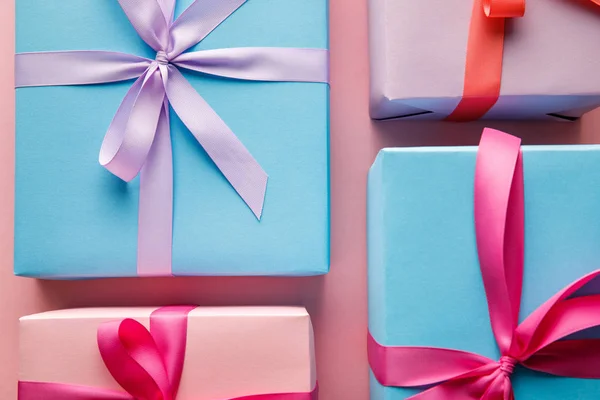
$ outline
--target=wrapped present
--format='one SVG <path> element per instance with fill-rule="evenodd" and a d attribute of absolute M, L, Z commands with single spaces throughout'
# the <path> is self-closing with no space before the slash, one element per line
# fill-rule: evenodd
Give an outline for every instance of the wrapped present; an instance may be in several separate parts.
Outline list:
<path fill-rule="evenodd" d="M 51 2 L 24 0 L 17 3 L 16 104 L 16 171 L 15 274 L 26 276 L 52 278 L 191 275 L 315 275 L 327 273 L 329 263 L 328 134 L 328 25 L 326 0 L 295 1 L 197 0 L 122 0 L 116 1 L 70 0 Z"/>
<path fill-rule="evenodd" d="M 461 121 L 479 119 L 527 119 L 572 120 L 600 105 L 600 84 L 595 77 L 600 64 L 600 57 L 595 57 L 600 31 L 600 0 L 565 1 L 561 0 L 422 0 L 369 0 L 371 81 L 371 116 L 375 119 L 407 118 L 416 119 L 442 119 Z"/>
<path fill-rule="evenodd" d="M 317 391 L 312 326 L 306 310 L 299 307 L 212 307 L 175 306 L 158 308 L 112 308 L 78 309 L 49 312 L 20 318 L 20 347 L 19 400 L 115 400 L 142 399 L 187 400 L 317 400 Z"/>
<path fill-rule="evenodd" d="M 600 246 L 600 174 L 595 167 L 600 161 L 600 146 L 524 146 L 520 152 L 520 139 L 497 131 L 485 130 L 479 147 L 388 149 L 381 152 L 370 172 L 368 207 L 369 293 L 369 361 L 371 368 L 371 400 L 430 400 L 593 399 L 600 391 L 600 341 L 596 327 L 600 325 Z"/>

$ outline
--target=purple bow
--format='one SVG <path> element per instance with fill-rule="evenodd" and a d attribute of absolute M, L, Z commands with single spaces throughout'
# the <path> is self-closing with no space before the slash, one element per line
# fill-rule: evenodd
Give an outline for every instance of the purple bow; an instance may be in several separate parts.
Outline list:
<path fill-rule="evenodd" d="M 107 131 L 99 156 L 100 164 L 123 180 L 130 181 L 140 174 L 140 189 L 138 233 L 138 275 L 171 275 L 173 184 L 172 155 L 169 122 L 169 104 L 259 220 L 262 213 L 268 175 L 225 123 L 187 81 L 178 68 L 183 68 L 221 77 L 255 81 L 328 82 L 328 51 L 324 49 L 278 48 L 231 48 L 182 53 L 203 39 L 248 0 L 197 0 L 174 21 L 175 0 L 117 0 L 142 39 L 157 52 L 155 60 L 117 52 L 99 51 L 73 51 L 24 53 L 16 55 L 16 87 L 96 84 L 137 79 L 125 97 Z"/>

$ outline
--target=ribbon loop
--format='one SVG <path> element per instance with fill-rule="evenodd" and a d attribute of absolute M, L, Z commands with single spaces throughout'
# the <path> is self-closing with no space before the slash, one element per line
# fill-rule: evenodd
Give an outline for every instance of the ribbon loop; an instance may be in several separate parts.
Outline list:
<path fill-rule="evenodd" d="M 513 350 L 523 355 L 524 359 L 531 356 L 542 347 L 567 335 L 595 326 L 598 318 L 598 312 L 593 308 L 584 320 L 576 318 L 571 320 L 568 314 L 578 310 L 573 310 L 572 303 L 564 304 L 563 302 L 600 275 L 600 270 L 596 270 L 572 283 L 549 299 L 525 319 L 517 328 L 515 332 L 516 339 L 513 344 Z M 596 296 L 583 296 L 578 298 L 577 304 L 584 307 L 595 300 Z M 570 320 L 566 326 L 561 321 Z"/>
<path fill-rule="evenodd" d="M 526 0 L 483 0 L 483 6 L 484 12 L 487 17 L 496 18 L 512 18 L 523 17 L 525 13 L 526 5 Z"/>
<path fill-rule="evenodd" d="M 163 359 L 151 334 L 145 327 L 135 320 L 131 319 L 104 323 L 99 327 L 97 337 L 98 345 L 101 356 L 108 370 L 119 385 L 136 399 L 145 400 L 172 400 L 171 389 Z"/>
<path fill-rule="evenodd" d="M 176 4 L 176 0 L 157 0 L 165 18 L 167 25 L 170 26 L 173 21 L 174 17 L 175 8 Z"/>
<path fill-rule="evenodd" d="M 476 236 L 481 272 L 488 301 L 490 319 L 496 340 L 502 353 L 506 354 L 510 349 L 514 331 L 518 323 L 522 287 L 524 234 L 522 164 L 520 153 L 520 139 L 492 129 L 485 129 L 482 136 L 476 163 L 474 205 Z"/>
<path fill-rule="evenodd" d="M 128 319 L 103 323 L 98 329 L 98 345 L 103 360 L 110 373 L 121 386 L 136 399 L 143 400 L 171 400 L 175 398 L 181 377 L 185 355 L 188 315 L 196 306 L 173 306 L 157 309 L 150 315 L 150 331 L 136 320 Z"/>
<path fill-rule="evenodd" d="M 155 138 L 164 98 L 164 87 L 160 74 L 156 67 L 150 69 L 145 76 L 140 78 L 128 93 L 110 126 L 102 145 L 99 158 L 100 164 L 106 168 L 112 173 L 127 182 L 135 178 L 144 165 Z"/>
<path fill-rule="evenodd" d="M 201 41 L 233 13 L 244 4 L 248 0 L 195 0 L 177 19 L 173 24 L 170 30 L 170 42 L 171 46 L 168 50 L 170 57 L 174 58 Z M 202 20 L 202 24 L 197 22 Z"/>
<path fill-rule="evenodd" d="M 524 366 L 530 369 L 552 375 L 584 379 L 600 379 L 600 339 L 581 339 L 579 340 L 561 340 L 553 343 L 537 352 L 523 363 Z"/>
<path fill-rule="evenodd" d="M 118 0 L 123 10 L 140 37 L 152 48 L 156 51 L 162 50 L 166 50 L 169 44 L 169 26 L 167 22 L 166 17 L 162 9 L 157 0 Z M 168 4 L 165 2 L 163 6 L 167 8 Z"/>

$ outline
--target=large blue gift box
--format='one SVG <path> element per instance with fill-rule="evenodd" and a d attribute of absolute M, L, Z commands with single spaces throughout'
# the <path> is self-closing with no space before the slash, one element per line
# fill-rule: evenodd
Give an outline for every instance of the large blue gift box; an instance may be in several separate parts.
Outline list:
<path fill-rule="evenodd" d="M 384 346 L 414 346 L 437 347 L 469 351 L 497 361 L 500 357 L 491 327 L 479 263 L 475 234 L 473 202 L 476 147 L 382 149 L 370 171 L 368 189 L 368 232 L 369 330 L 375 341 Z M 525 193 L 525 258 L 521 320 L 568 284 L 600 267 L 600 146 L 522 146 Z M 597 398 L 600 391 L 600 380 L 587 380 L 552 376 L 517 367 L 512 378 L 516 399 L 539 400 L 573 400 Z M 371 400 L 402 400 L 423 390 L 381 386 L 371 371 Z M 586 290 L 597 290 L 597 282 L 592 282 Z M 598 332 L 582 332 L 588 336 Z"/>
<path fill-rule="evenodd" d="M 214 77 L 182 70 L 186 78 L 238 137 L 267 173 L 269 177 L 262 219 L 258 221 L 176 115 L 171 111 L 171 130 L 174 165 L 174 189 L 172 274 L 177 275 L 264 275 L 297 276 L 325 274 L 329 267 L 328 85 L 321 83 L 252 82 Z M 16 94 L 16 166 L 15 271 L 17 275 L 50 278 L 78 278 L 136 276 L 139 179 L 126 183 L 113 176 L 98 164 L 98 154 L 105 133 L 118 107 L 133 82 L 129 81 L 101 85 L 18 88 Z M 58 1 L 20 0 L 16 3 L 17 53 L 74 50 L 108 50 L 154 58 L 156 52 L 142 41 L 116 0 L 64 0 Z M 249 0 L 191 50 L 250 47 L 328 48 L 327 0 Z M 189 6 L 193 0 L 177 0 L 176 16 Z"/>

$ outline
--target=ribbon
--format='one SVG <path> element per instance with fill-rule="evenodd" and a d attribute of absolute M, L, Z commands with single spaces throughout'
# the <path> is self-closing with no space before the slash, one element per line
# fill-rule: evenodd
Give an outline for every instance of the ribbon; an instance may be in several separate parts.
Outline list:
<path fill-rule="evenodd" d="M 600 339 L 564 339 L 570 335 L 595 326 L 600 326 L 600 295 L 572 296 L 581 288 L 600 275 L 600 269 L 571 284 L 544 303 L 519 325 L 518 320 L 521 301 L 524 251 L 524 197 L 522 156 L 520 152 L 520 139 L 492 129 L 486 129 L 482 136 L 477 157 L 475 177 L 474 209 L 477 246 L 492 328 L 502 358 L 497 361 L 464 351 L 429 347 L 381 346 L 370 334 L 368 340 L 369 363 L 376 378 L 383 386 L 408 387 L 435 386 L 409 398 L 413 400 L 515 400 L 510 379 L 515 366 L 519 364 L 532 370 L 565 377 L 600 379 Z"/>
<path fill-rule="evenodd" d="M 461 101 L 446 120 L 460 122 L 476 120 L 484 116 L 496 103 L 500 95 L 502 72 L 506 19 L 524 17 L 526 6 L 526 0 L 474 0 L 468 39 L 463 93 Z M 600 6 L 600 0 L 589 0 L 596 4 Z"/>
<path fill-rule="evenodd" d="M 22 53 L 16 55 L 16 87 L 101 84 L 136 79 L 117 111 L 108 129 L 100 151 L 99 161 L 107 170 L 127 182 L 140 175 L 140 186 L 137 271 L 139 275 L 152 276 L 172 274 L 173 172 L 169 117 L 169 104 L 210 157 L 217 167 L 259 220 L 262 214 L 268 175 L 225 123 L 194 89 L 180 72 L 179 68 L 227 78 L 253 81 L 328 82 L 328 51 L 324 49 L 284 48 L 228 48 L 183 53 L 201 41 L 248 0 L 196 0 L 174 21 L 175 0 L 118 0 L 121 7 L 141 38 L 157 52 L 155 60 L 122 53 L 106 51 L 73 51 Z"/>
<path fill-rule="evenodd" d="M 18 400 L 176 400 L 184 363 L 188 315 L 196 306 L 173 306 L 156 309 L 151 315 L 149 330 L 134 319 L 107 322 L 100 325 L 97 332 L 97 340 L 100 354 L 108 370 L 126 393 L 103 389 L 68 384 L 41 382 L 19 382 Z M 319 390 L 315 388 L 311 393 L 258 394 L 219 400 L 317 400 Z"/>

